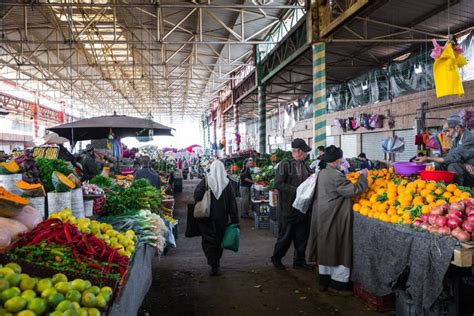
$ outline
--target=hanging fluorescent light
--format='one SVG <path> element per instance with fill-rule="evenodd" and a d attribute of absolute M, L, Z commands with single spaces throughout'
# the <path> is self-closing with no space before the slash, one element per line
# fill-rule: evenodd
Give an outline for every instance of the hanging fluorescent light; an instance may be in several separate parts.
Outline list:
<path fill-rule="evenodd" d="M 415 74 L 419 74 L 423 72 L 423 70 L 422 66 L 418 63 L 417 62 L 414 66 L 414 68 Z"/>
<path fill-rule="evenodd" d="M 6 116 L 6 115 L 10 114 L 10 112 L 2 107 L 0 107 L 0 115 Z"/>

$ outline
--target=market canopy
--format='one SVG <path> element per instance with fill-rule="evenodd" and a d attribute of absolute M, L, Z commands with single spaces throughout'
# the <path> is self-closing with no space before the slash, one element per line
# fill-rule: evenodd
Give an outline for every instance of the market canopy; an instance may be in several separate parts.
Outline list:
<path fill-rule="evenodd" d="M 79 120 L 49 128 L 47 129 L 52 131 L 63 137 L 67 138 L 72 142 L 84 140 L 103 139 L 108 137 L 112 131 L 112 133 L 120 138 L 129 137 L 150 136 L 152 130 L 152 136 L 174 136 L 171 134 L 172 128 L 166 126 L 148 119 L 119 115 L 112 115 L 110 116 L 102 116 Z"/>

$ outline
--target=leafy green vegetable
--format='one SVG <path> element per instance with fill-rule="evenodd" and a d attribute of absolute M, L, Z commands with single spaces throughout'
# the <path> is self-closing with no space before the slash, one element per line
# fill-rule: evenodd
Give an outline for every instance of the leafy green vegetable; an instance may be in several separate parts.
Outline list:
<path fill-rule="evenodd" d="M 36 164 L 39 170 L 41 180 L 47 192 L 53 192 L 55 189 L 52 182 L 52 175 L 55 170 L 67 176 L 68 175 L 75 172 L 74 171 L 71 166 L 65 161 L 60 159 L 35 158 Z"/>
<path fill-rule="evenodd" d="M 119 215 L 135 213 L 141 210 L 147 209 L 155 213 L 159 213 L 161 208 L 162 194 L 145 179 L 140 179 L 133 182 L 131 186 L 122 190 L 112 191 L 107 194 L 107 200 L 103 208 L 103 212 L 108 215 Z"/>
<path fill-rule="evenodd" d="M 109 178 L 101 175 L 97 175 L 88 182 L 91 184 L 92 184 L 96 185 L 102 189 L 105 189 L 112 188 L 114 185 L 113 181 Z"/>

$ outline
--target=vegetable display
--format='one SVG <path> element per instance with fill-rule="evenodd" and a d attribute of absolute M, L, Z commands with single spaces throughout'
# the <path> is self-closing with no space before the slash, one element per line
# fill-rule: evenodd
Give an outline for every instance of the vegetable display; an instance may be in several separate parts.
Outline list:
<path fill-rule="evenodd" d="M 22 197 L 15 194 L 11 193 L 4 188 L 0 186 L 0 216 L 7 217 L 13 217 L 18 213 L 21 208 L 29 204 L 28 200 Z"/>
<path fill-rule="evenodd" d="M 42 184 L 38 183 L 29 183 L 23 180 L 19 181 L 18 181 L 14 184 L 23 191 L 23 194 L 29 197 L 41 197 L 46 195 L 46 193 Z"/>
<path fill-rule="evenodd" d="M 52 179 L 53 174 L 55 171 L 59 172 L 64 175 L 73 173 L 73 171 L 68 163 L 62 160 L 58 159 L 51 159 L 53 160 L 42 158 L 36 158 L 36 163 L 38 168 L 40 172 L 40 177 L 43 184 L 47 192 L 53 192 L 55 189 Z"/>
<path fill-rule="evenodd" d="M 129 258 L 119 254 L 117 250 L 107 246 L 105 242 L 91 234 L 82 234 L 77 227 L 69 223 L 64 223 L 59 219 L 53 218 L 44 221 L 29 233 L 23 235 L 22 239 L 18 243 L 17 247 L 24 246 L 39 245 L 43 243 L 54 244 L 60 245 L 69 248 L 77 262 L 87 262 L 89 267 L 94 268 L 106 275 L 115 275 L 117 274 L 124 275 L 128 266 Z M 100 264 L 95 266 L 97 260 Z"/>
<path fill-rule="evenodd" d="M 141 210 L 150 210 L 156 213 L 160 211 L 161 203 L 162 200 L 160 192 L 145 179 L 140 179 L 133 182 L 131 186 L 115 192 L 111 192 L 107 195 L 107 199 L 102 211 L 104 215 L 117 215 L 134 214 Z"/>
<path fill-rule="evenodd" d="M 51 179 L 54 188 L 56 192 L 67 192 L 76 188 L 76 184 L 63 174 L 55 170 L 52 174 Z"/>
<path fill-rule="evenodd" d="M 27 274 L 23 273 L 21 267 L 15 263 L 8 263 L 3 268 L 0 264 L 0 315 L 38 316 L 41 315 L 79 315 L 100 316 L 102 312 L 98 309 L 105 309 L 109 304 L 113 291 L 110 287 L 104 287 L 100 288 L 83 279 L 76 279 L 70 282 L 65 275 L 60 273 L 56 274 L 50 278 L 37 278 Z"/>
<path fill-rule="evenodd" d="M 4 162 L 0 163 L 0 174 L 14 174 L 20 172 L 20 167 L 16 162 L 15 160 L 12 160 L 8 162 Z"/>
<path fill-rule="evenodd" d="M 109 177 L 101 176 L 103 175 L 98 175 L 91 179 L 89 183 L 92 184 L 96 185 L 102 189 L 109 189 L 113 187 L 114 185 L 113 181 Z"/>
<path fill-rule="evenodd" d="M 82 186 L 83 192 L 84 197 L 93 196 L 101 196 L 105 194 L 103 190 L 99 187 L 96 185 L 88 183 L 84 183 Z"/>

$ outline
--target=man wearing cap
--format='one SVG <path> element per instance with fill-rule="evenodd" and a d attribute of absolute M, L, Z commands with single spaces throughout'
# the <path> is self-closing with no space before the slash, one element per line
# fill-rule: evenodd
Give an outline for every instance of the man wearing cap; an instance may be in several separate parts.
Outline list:
<path fill-rule="evenodd" d="M 308 178 L 310 174 L 310 170 L 304 162 L 307 154 L 311 149 L 303 139 L 298 138 L 293 140 L 292 144 L 292 158 L 290 159 L 281 161 L 276 170 L 275 183 L 275 187 L 279 192 L 279 227 L 277 240 L 271 260 L 273 264 L 277 269 L 284 270 L 285 268 L 281 261 L 293 242 L 295 248 L 293 260 L 293 268 L 313 269 L 313 267 L 307 264 L 305 258 L 305 252 L 309 233 L 310 217 L 310 211 L 305 214 L 293 208 L 292 205 L 296 197 L 296 191 L 298 186 Z"/>
<path fill-rule="evenodd" d="M 418 163 L 435 162 L 440 164 L 449 171 L 456 173 L 455 182 L 460 185 L 472 187 L 474 186 L 474 135 L 472 132 L 465 128 L 464 123 L 460 116 L 456 114 L 454 114 L 449 117 L 443 127 L 443 133 L 453 141 L 453 147 L 445 157 L 420 157 L 414 160 Z"/>
<path fill-rule="evenodd" d="M 90 180 L 96 176 L 100 173 L 101 164 L 95 159 L 95 152 L 94 148 L 92 144 L 88 144 L 86 147 L 86 150 L 82 165 L 83 167 L 83 181 Z"/>
<path fill-rule="evenodd" d="M 352 204 L 352 198 L 365 192 L 368 186 L 367 169 L 360 170 L 361 175 L 356 183 L 352 184 L 341 171 L 343 153 L 340 148 L 331 145 L 325 149 L 320 166 L 320 170 L 313 200 L 310 236 L 308 243 L 308 260 L 312 262 L 318 262 L 320 280 L 319 284 L 321 292 L 329 290 L 337 294 L 344 295 L 350 294 L 349 280 L 352 263 L 352 251 L 353 247 L 352 232 L 353 219 Z"/>

